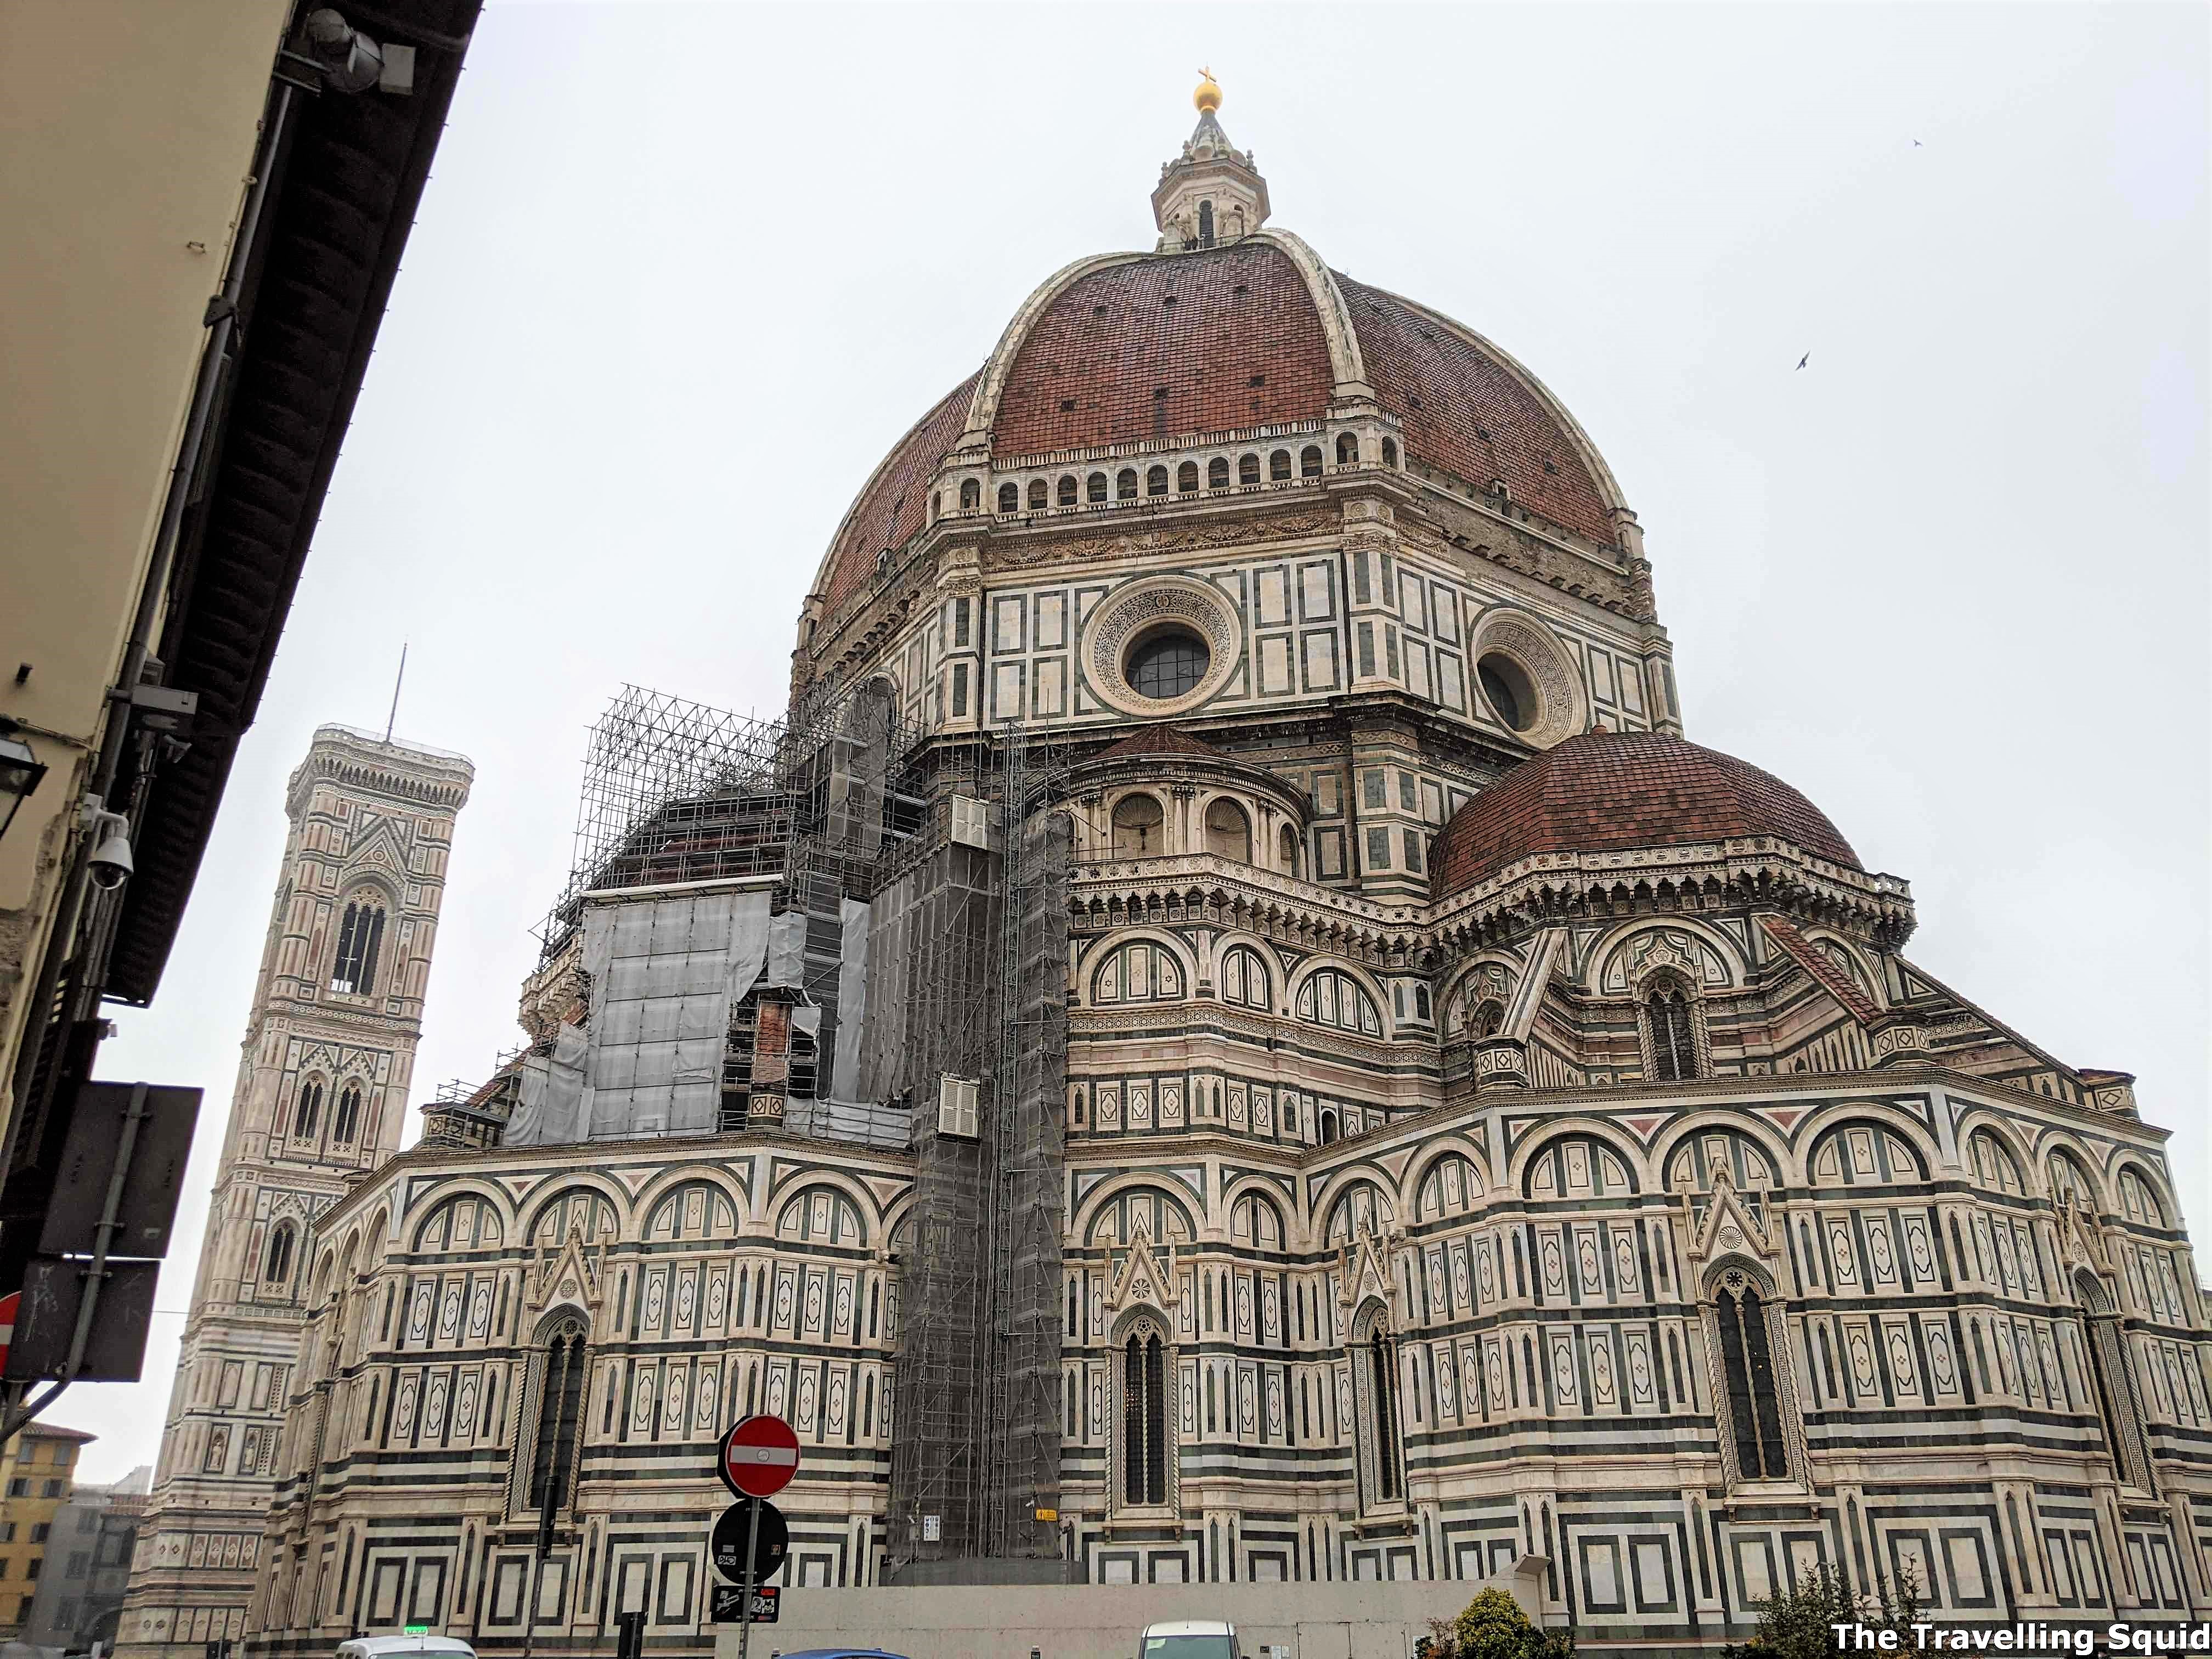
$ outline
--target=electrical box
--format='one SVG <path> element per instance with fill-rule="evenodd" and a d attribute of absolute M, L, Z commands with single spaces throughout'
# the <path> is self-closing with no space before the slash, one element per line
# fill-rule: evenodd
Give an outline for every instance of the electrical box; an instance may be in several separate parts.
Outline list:
<path fill-rule="evenodd" d="M 977 1138 L 977 1080 L 959 1079 L 945 1073 L 941 1079 L 939 1124 L 939 1134 L 973 1140 Z"/>

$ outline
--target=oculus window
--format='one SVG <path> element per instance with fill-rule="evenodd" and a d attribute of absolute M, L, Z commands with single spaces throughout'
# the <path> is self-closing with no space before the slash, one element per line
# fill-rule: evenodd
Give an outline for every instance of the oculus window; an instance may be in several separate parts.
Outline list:
<path fill-rule="evenodd" d="M 1124 669 L 1127 683 L 1140 696 L 1164 702 L 1182 697 L 1197 688 L 1205 677 L 1211 662 L 1210 648 L 1196 633 L 1183 628 L 1167 628 L 1146 635 L 1132 650 Z"/>

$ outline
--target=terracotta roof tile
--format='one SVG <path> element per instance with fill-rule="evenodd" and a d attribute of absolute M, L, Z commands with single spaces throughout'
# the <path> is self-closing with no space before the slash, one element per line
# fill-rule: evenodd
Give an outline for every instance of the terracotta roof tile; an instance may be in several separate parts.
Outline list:
<path fill-rule="evenodd" d="M 1187 734 L 1171 724 L 1156 723 L 1140 727 L 1091 758 L 1098 760 L 1130 756 L 1184 755 L 1213 758 L 1226 758 L 1225 752 L 1212 745 Z"/>
<path fill-rule="evenodd" d="M 926 495 L 930 477 L 962 434 L 979 370 L 945 398 L 904 435 L 862 492 L 841 532 L 824 585 L 825 614 L 834 614 L 846 598 L 866 584 L 874 572 L 877 556 L 884 548 L 899 549 L 927 522 Z"/>
<path fill-rule="evenodd" d="M 1620 851 L 1765 835 L 1784 839 L 1822 859 L 1862 869 L 1857 854 L 1821 811 L 1792 787 L 1748 763 L 1665 733 L 1592 732 L 1571 738 L 1508 774 L 1455 814 L 1439 834 L 1431 854 L 1432 882 L 1438 898 L 1463 890 L 1510 864 L 1536 853 Z"/>
<path fill-rule="evenodd" d="M 1334 385 L 1327 343 L 1308 289 L 1291 258 L 1271 244 L 1253 242 L 1198 253 L 1156 257 L 1111 266 L 1081 277 L 1061 290 L 1032 325 L 1009 372 L 994 433 L 994 454 L 1012 456 L 1320 417 L 1328 404 Z"/>
<path fill-rule="evenodd" d="M 1503 477 L 1516 502 L 1609 547 L 1617 539 L 1602 497 L 1575 443 L 1517 376 L 1472 346 L 1453 326 L 1409 301 L 1338 273 L 1370 381 L 1382 404 L 1401 418 L 1407 451 L 1480 488 Z"/>

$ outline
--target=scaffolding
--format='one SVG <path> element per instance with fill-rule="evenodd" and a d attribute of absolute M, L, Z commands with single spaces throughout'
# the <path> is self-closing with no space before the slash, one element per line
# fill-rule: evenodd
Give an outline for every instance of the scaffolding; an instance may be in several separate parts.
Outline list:
<path fill-rule="evenodd" d="M 568 880 L 538 932 L 545 960 L 558 953 L 574 933 L 585 892 L 772 875 L 786 878 L 798 861 L 809 875 L 830 875 L 850 896 L 866 897 L 882 842 L 909 834 L 920 801 L 882 799 L 879 781 L 889 765 L 914 749 L 920 733 L 898 718 L 880 690 L 817 691 L 781 719 L 762 720 L 626 684 L 590 730 Z M 874 825 L 865 824 L 862 793 L 848 788 L 839 766 L 849 769 L 857 756 L 878 780 Z"/>
<path fill-rule="evenodd" d="M 627 685 L 592 730 L 569 878 L 539 934 L 549 962 L 578 939 L 588 894 L 744 878 L 770 888 L 778 945 L 796 970 L 764 976 L 731 1007 L 720 1079 L 722 1131 L 771 1125 L 881 1144 L 902 1132 L 916 1164 L 913 1203 L 896 1249 L 901 1283 L 888 1544 L 895 1580 L 990 1582 L 1061 1575 L 1058 1506 L 1069 825 L 1051 805 L 1067 759 L 1019 728 L 927 738 L 900 720 L 883 685 L 816 691 L 780 720 L 761 721 Z M 836 1030 L 857 999 L 867 1012 L 854 1034 L 847 1077 Z M 939 1114 L 946 1097 L 974 1101 L 973 1121 Z M 864 969 L 848 947 L 866 939 Z"/>

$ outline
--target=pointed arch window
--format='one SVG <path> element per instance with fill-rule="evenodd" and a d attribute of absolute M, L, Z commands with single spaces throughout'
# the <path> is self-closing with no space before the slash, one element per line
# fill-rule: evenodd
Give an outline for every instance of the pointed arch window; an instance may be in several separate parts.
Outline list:
<path fill-rule="evenodd" d="M 330 988 L 335 993 L 366 995 L 373 994 L 386 913 L 380 902 L 365 892 L 349 902 L 343 914 Z"/>
<path fill-rule="evenodd" d="M 1209 200 L 1200 201 L 1199 211 L 1199 240 L 1200 247 L 1210 248 L 1215 245 L 1215 225 L 1213 204 Z"/>
<path fill-rule="evenodd" d="M 1729 1415 L 1727 1427 L 1741 1480 L 1747 1480 L 1790 1479 L 1788 1449 L 1782 1426 L 1781 1406 L 1772 1358 L 1766 1305 L 1747 1275 L 1732 1272 L 1725 1277 L 1716 1301 L 1717 1332 L 1726 1387 Z"/>
<path fill-rule="evenodd" d="M 1132 1506 L 1163 1505 L 1167 1503 L 1167 1410 L 1164 1379 L 1164 1346 L 1159 1332 L 1148 1324 L 1132 1332 L 1122 1346 L 1123 1461 L 1121 1493 L 1123 1503 Z"/>
<path fill-rule="evenodd" d="M 358 1083 L 348 1082 L 341 1091 L 334 1118 L 332 1139 L 335 1145 L 349 1146 L 353 1143 L 357 1132 L 363 1091 Z"/>
<path fill-rule="evenodd" d="M 317 1131 L 325 1087 L 319 1079 L 311 1079 L 301 1084 L 297 1094 L 293 1126 L 293 1135 L 298 1139 L 311 1139 Z"/>
<path fill-rule="evenodd" d="M 586 1376 L 587 1371 L 585 1328 L 580 1319 L 562 1318 L 549 1334 L 541 1381 L 536 1434 L 527 1502 L 539 1512 L 541 1530 L 550 1528 L 553 1516 L 566 1503 L 576 1469 Z"/>
<path fill-rule="evenodd" d="M 289 1221 L 279 1224 L 271 1232 L 264 1262 L 264 1279 L 266 1283 L 280 1285 L 288 1282 L 294 1253 L 295 1231 Z"/>
<path fill-rule="evenodd" d="M 1376 1498 L 1388 1503 L 1403 1498 L 1398 1413 L 1399 1405 L 1395 1346 L 1379 1322 L 1369 1337 L 1367 1360 L 1370 1370 Z"/>
<path fill-rule="evenodd" d="M 1692 1003 L 1682 987 L 1675 981 L 1662 978 L 1652 983 L 1644 999 L 1644 1013 L 1650 1057 L 1650 1075 L 1654 1081 L 1682 1081 L 1699 1076 Z"/>

